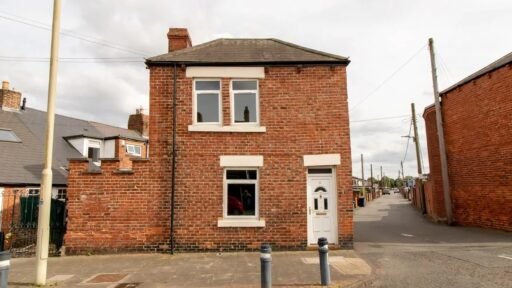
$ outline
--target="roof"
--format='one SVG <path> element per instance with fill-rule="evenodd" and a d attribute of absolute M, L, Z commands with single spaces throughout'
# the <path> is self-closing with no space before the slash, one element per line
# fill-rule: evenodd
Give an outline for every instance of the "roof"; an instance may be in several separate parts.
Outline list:
<path fill-rule="evenodd" d="M 0 184 L 30 184 L 39 185 L 43 168 L 44 142 L 46 130 L 46 112 L 28 108 L 19 112 L 12 112 L 0 110 L 0 127 L 11 129 L 22 142 L 0 142 Z M 68 162 L 67 158 L 77 158 L 84 157 L 64 139 L 73 135 L 83 135 L 83 137 L 97 138 L 101 139 L 119 137 L 142 141 L 148 141 L 137 132 L 126 129 L 60 115 L 55 115 L 53 162 L 52 168 L 54 185 L 65 185 L 67 181 L 67 173 L 66 169 Z"/>
<path fill-rule="evenodd" d="M 146 65 L 156 64 L 175 63 L 191 65 L 232 65 L 285 64 L 347 64 L 351 61 L 346 57 L 340 56 L 319 51 L 304 47 L 276 39 L 270 38 L 268 39 L 218 39 L 198 45 L 146 59 Z"/>
<path fill-rule="evenodd" d="M 455 84 L 440 92 L 440 94 L 444 94 L 450 91 L 471 81 L 477 78 L 495 70 L 512 62 L 512 52 L 511 52 L 506 55 L 488 65 L 463 79 Z"/>

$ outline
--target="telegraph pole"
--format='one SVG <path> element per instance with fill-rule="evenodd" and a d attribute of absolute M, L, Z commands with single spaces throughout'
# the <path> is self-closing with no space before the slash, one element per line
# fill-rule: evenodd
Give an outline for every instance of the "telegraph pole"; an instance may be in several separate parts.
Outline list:
<path fill-rule="evenodd" d="M 373 181 L 373 164 L 370 165 L 371 169 L 370 171 L 371 173 L 371 187 L 370 191 L 373 191 L 374 182 Z"/>
<path fill-rule="evenodd" d="M 361 154 L 361 164 L 362 180 L 363 180 L 362 184 L 363 184 L 362 188 L 363 196 L 365 196 L 365 187 L 364 170 L 364 165 L 363 154 Z"/>
<path fill-rule="evenodd" d="M 401 161 L 401 165 L 402 175 L 402 179 L 405 179 L 404 174 L 403 161 Z"/>
<path fill-rule="evenodd" d="M 433 84 L 434 96 L 435 100 L 436 122 L 439 146 L 442 177 L 443 181 L 443 187 L 445 207 L 447 218 L 448 224 L 452 224 L 452 206 L 448 172 L 446 151 L 444 137 L 443 123 L 442 118 L 442 114 L 439 96 L 437 76 L 437 72 L 434 49 L 434 42 L 432 38 L 429 38 L 429 47 L 431 64 Z"/>
<path fill-rule="evenodd" d="M 413 139 L 415 143 L 416 152 L 418 176 L 419 175 L 421 178 L 422 174 L 422 168 L 421 161 L 420 150 L 417 125 L 416 118 L 415 107 L 415 103 L 411 103 L 412 115 L 413 126 L 414 132 L 414 137 Z"/>
<path fill-rule="evenodd" d="M 383 183 L 383 175 L 382 166 L 380 166 L 380 170 L 381 180 L 380 178 L 381 187 L 382 189 Z"/>
<path fill-rule="evenodd" d="M 51 52 L 49 76 L 48 101 L 47 106 L 47 122 L 44 166 L 41 183 L 39 208 L 36 253 L 36 278 L 35 285 L 46 285 L 49 236 L 52 181 L 52 162 L 54 131 L 55 109 L 55 102 L 57 79 L 58 57 L 60 29 L 61 0 L 54 0 L 53 15 L 51 46 Z"/>

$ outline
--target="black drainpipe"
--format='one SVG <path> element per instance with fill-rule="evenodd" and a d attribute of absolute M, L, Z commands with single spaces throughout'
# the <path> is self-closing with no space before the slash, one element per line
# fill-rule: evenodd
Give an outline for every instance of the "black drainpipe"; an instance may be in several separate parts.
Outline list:
<path fill-rule="evenodd" d="M 171 186 L 171 211 L 170 236 L 171 254 L 174 254 L 175 245 L 174 232 L 174 225 L 175 203 L 175 184 L 176 162 L 176 143 L 177 117 L 176 112 L 177 100 L 176 102 L 177 90 L 176 86 L 177 82 L 177 66 L 174 62 L 173 89 L 173 127 L 172 150 L 172 163 Z"/>

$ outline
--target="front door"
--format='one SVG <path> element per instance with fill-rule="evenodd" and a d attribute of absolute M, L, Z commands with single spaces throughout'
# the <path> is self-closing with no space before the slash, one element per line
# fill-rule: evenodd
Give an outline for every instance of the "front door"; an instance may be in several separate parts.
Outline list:
<path fill-rule="evenodd" d="M 337 239 L 336 200 L 334 189 L 334 184 L 333 169 L 329 168 L 323 168 L 321 169 L 308 169 L 308 243 L 311 245 L 315 245 L 320 237 L 326 237 L 329 243 L 338 243 Z"/>

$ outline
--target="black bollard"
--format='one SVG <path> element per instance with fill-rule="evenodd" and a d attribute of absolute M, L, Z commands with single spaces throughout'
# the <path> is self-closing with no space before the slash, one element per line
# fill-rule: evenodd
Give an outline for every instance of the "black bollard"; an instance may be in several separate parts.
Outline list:
<path fill-rule="evenodd" d="M 326 286 L 330 284 L 330 274 L 328 256 L 328 243 L 327 238 L 323 237 L 319 237 L 318 242 L 319 260 L 320 264 L 321 284 L 321 285 Z"/>
<path fill-rule="evenodd" d="M 271 249 L 270 245 L 266 244 L 262 244 L 260 252 L 261 252 L 260 256 L 261 270 L 261 287 L 264 288 L 268 288 L 272 287 L 271 266 L 272 259 L 271 256 Z"/>

